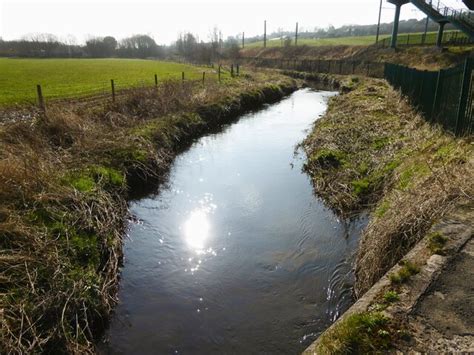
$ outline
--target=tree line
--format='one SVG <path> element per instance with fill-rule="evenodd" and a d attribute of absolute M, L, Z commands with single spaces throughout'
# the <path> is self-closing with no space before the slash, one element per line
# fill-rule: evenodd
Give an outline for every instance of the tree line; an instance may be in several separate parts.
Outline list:
<path fill-rule="evenodd" d="M 213 28 L 206 41 L 200 40 L 198 36 L 188 32 L 180 34 L 177 39 L 172 45 L 164 46 L 157 45 L 154 39 L 148 35 L 141 34 L 130 36 L 119 41 L 111 36 L 89 38 L 84 45 L 77 45 L 73 38 L 59 40 L 56 36 L 49 34 L 38 34 L 26 36 L 20 40 L 5 41 L 0 38 L 0 56 L 19 57 L 60 58 L 107 58 L 111 57 L 128 58 L 150 58 L 184 60 L 199 63 L 210 63 L 217 60 L 238 57 L 241 44 L 241 37 L 237 36 L 224 39 L 222 33 L 218 28 Z M 311 31 L 307 30 L 299 32 L 299 38 L 328 38 L 354 36 L 375 35 L 377 31 L 377 25 L 348 25 L 337 28 L 330 26 L 324 29 L 316 28 Z M 424 32 L 427 21 L 413 19 L 400 22 L 399 32 L 403 33 Z M 279 30 L 268 35 L 266 39 L 280 38 L 290 44 L 295 32 Z M 380 25 L 380 34 L 390 34 L 394 23 L 385 23 Z M 438 25 L 431 20 L 428 24 L 428 31 L 437 31 Z M 246 43 L 262 40 L 264 35 L 245 39 Z"/>
<path fill-rule="evenodd" d="M 27 36 L 19 40 L 6 41 L 0 40 L 0 56 L 31 57 L 39 57 L 48 58 L 52 57 L 73 58 L 89 57 L 94 58 L 119 57 L 139 58 L 156 57 L 163 57 L 163 47 L 156 44 L 153 38 L 147 35 L 135 35 L 118 41 L 112 36 L 89 38 L 84 45 L 79 45 L 72 43 L 75 41 L 59 40 L 56 36 L 49 34 L 36 34 Z"/>

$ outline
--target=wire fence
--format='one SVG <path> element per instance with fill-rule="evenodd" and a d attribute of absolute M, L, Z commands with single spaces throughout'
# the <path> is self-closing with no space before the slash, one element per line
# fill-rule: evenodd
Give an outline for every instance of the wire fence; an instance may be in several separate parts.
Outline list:
<path fill-rule="evenodd" d="M 413 34 L 399 35 L 397 38 L 397 46 L 412 46 L 435 45 L 437 42 L 437 33 L 417 33 Z M 444 46 L 463 46 L 474 45 L 474 39 L 470 37 L 464 33 L 460 31 L 450 31 L 443 34 L 441 45 Z M 374 45 L 378 47 L 386 48 L 390 47 L 391 43 L 391 37 L 380 40 L 380 41 Z"/>
<path fill-rule="evenodd" d="M 265 58 L 242 58 L 248 63 L 260 67 L 274 68 L 279 69 L 301 71 L 316 73 L 336 74 L 345 75 L 364 75 L 379 78 L 383 78 L 384 74 L 384 63 L 368 61 L 344 60 L 332 60 L 322 59 L 318 60 L 312 59 L 287 59 Z"/>
<path fill-rule="evenodd" d="M 204 86 L 209 83 L 220 83 L 230 79 L 241 75 L 241 67 L 239 64 L 226 66 L 219 64 L 202 71 L 190 72 L 177 72 L 159 76 L 155 74 L 143 79 L 134 81 L 129 79 L 125 81 L 111 79 L 97 84 L 92 83 L 85 86 L 80 84 L 71 83 L 48 85 L 37 84 L 36 88 L 16 90 L 8 93 L 3 98 L 6 102 L 0 102 L 0 106 L 10 106 L 13 104 L 23 105 L 24 104 L 37 104 L 41 109 L 45 110 L 47 102 L 68 101 L 81 101 L 98 100 L 110 98 L 113 102 L 118 97 L 140 89 L 148 89 L 160 86 L 163 82 L 170 81 L 189 83 Z"/>
<path fill-rule="evenodd" d="M 465 63 L 456 67 L 441 70 L 437 72 L 423 71 L 395 64 L 385 64 L 384 76 L 395 88 L 400 89 L 403 94 L 410 98 L 411 102 L 423 112 L 426 119 L 430 122 L 438 123 L 447 130 L 453 133 L 457 136 L 468 136 L 474 133 L 474 59 L 466 59 Z"/>

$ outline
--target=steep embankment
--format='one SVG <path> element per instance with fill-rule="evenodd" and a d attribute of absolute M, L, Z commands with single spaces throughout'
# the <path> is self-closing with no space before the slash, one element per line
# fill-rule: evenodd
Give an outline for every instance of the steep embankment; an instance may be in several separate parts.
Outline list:
<path fill-rule="evenodd" d="M 258 48 L 248 48 L 240 51 L 242 58 L 274 58 L 291 59 L 291 58 L 308 59 L 342 60 L 380 62 L 387 62 L 405 65 L 420 69 L 429 70 L 435 70 L 456 65 L 462 62 L 466 57 L 470 55 L 471 48 L 464 49 L 456 47 L 451 47 L 445 50 L 441 50 L 435 47 L 402 47 L 395 50 L 388 48 L 382 48 L 363 46 L 322 46 L 318 47 L 304 46 L 290 46 L 288 47 Z"/>
<path fill-rule="evenodd" d="M 157 88 L 140 90 L 119 96 L 116 103 L 103 100 L 82 104 L 51 104 L 44 115 L 33 112 L 30 116 L 36 119 L 3 125 L 0 129 L 0 238 L 2 252 L 0 256 L 0 347 L 4 353 L 88 353 L 94 351 L 92 342 L 100 333 L 115 302 L 124 220 L 127 215 L 126 199 L 132 189 L 150 185 L 164 179 L 174 156 L 194 138 L 234 118 L 241 112 L 278 99 L 296 88 L 294 80 L 277 75 L 257 74 L 243 78 L 236 78 L 220 85 L 216 83 L 166 82 Z"/>
<path fill-rule="evenodd" d="M 420 245 L 416 252 L 401 265 L 394 266 L 417 242 L 421 240 L 438 220 L 461 205 L 468 210 L 473 209 L 474 183 L 474 148 L 470 141 L 454 138 L 441 130 L 426 123 L 401 96 L 382 80 L 353 78 L 343 86 L 349 91 L 331 99 L 326 115 L 317 121 L 311 134 L 303 143 L 309 158 L 305 168 L 313 179 L 316 193 L 341 214 L 348 215 L 364 210 L 370 211 L 370 222 L 362 234 L 357 256 L 355 292 L 359 298 L 390 269 L 394 267 L 392 274 L 383 279 L 376 290 L 371 289 L 372 296 L 356 304 L 355 310 L 323 335 L 308 351 L 321 353 L 351 349 L 363 352 L 378 349 L 387 349 L 395 342 L 408 335 L 400 326 L 396 317 L 391 321 L 379 311 L 401 298 L 400 291 L 404 296 L 404 301 L 411 306 L 429 284 L 426 275 L 432 275 L 434 268 L 429 257 L 432 253 L 444 255 L 444 246 L 454 244 L 460 238 L 454 233 L 444 235 L 437 231 L 425 237 L 427 246 Z M 405 281 L 421 270 L 419 289 L 414 292 L 401 288 Z M 409 308 L 400 306 L 397 314 L 405 314 Z M 461 244 L 452 249 L 458 250 Z"/>

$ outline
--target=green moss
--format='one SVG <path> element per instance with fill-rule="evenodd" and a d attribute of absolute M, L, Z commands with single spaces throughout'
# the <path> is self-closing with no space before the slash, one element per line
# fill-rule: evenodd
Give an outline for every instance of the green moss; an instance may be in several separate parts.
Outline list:
<path fill-rule="evenodd" d="M 428 236 L 428 246 L 431 251 L 435 254 L 443 255 L 445 254 L 444 247 L 447 242 L 448 238 L 444 236 L 439 232 L 434 232 Z"/>
<path fill-rule="evenodd" d="M 125 185 L 125 175 L 116 169 L 109 167 L 94 165 L 78 171 L 74 171 L 70 173 L 63 178 L 64 183 L 83 193 L 91 193 L 99 186 L 110 188 L 123 188 Z"/>
<path fill-rule="evenodd" d="M 389 277 L 390 281 L 394 284 L 401 284 L 407 282 L 411 277 L 412 276 L 420 272 L 420 267 L 410 262 L 403 262 L 403 266 L 402 267 L 397 273 L 393 273 L 389 275 Z"/>
<path fill-rule="evenodd" d="M 69 177 L 68 181 L 70 186 L 79 191 L 85 193 L 91 192 L 95 189 L 96 185 L 94 180 L 91 176 L 87 175 L 74 175 Z"/>
<path fill-rule="evenodd" d="M 71 253 L 74 257 L 77 263 L 84 266 L 90 265 L 94 267 L 94 268 L 98 266 L 100 261 L 100 248 L 97 236 L 84 233 L 78 233 L 72 232 L 68 240 L 69 244 L 69 249 Z"/>
<path fill-rule="evenodd" d="M 353 180 L 351 183 L 353 190 L 354 194 L 359 197 L 362 197 L 368 194 L 371 190 L 371 183 L 369 178 L 363 178 L 365 179 Z"/>
<path fill-rule="evenodd" d="M 337 168 L 343 165 L 346 161 L 346 155 L 342 152 L 337 150 L 323 149 L 319 149 L 311 156 L 310 160 L 315 163 L 324 168 Z"/>
<path fill-rule="evenodd" d="M 391 335 L 389 331 L 389 319 L 379 312 L 363 312 L 365 313 L 352 314 L 341 321 L 333 328 L 322 335 L 320 341 L 317 351 L 318 354 L 358 354 L 373 353 L 390 349 L 391 339 Z"/>
<path fill-rule="evenodd" d="M 126 146 L 124 147 L 117 148 L 109 152 L 110 155 L 114 161 L 120 164 L 127 162 L 135 162 L 146 163 L 148 159 L 149 153 L 141 147 L 135 146 Z"/>
<path fill-rule="evenodd" d="M 397 292 L 392 290 L 386 292 L 383 297 L 385 302 L 389 303 L 393 303 L 399 301 L 400 298 Z"/>

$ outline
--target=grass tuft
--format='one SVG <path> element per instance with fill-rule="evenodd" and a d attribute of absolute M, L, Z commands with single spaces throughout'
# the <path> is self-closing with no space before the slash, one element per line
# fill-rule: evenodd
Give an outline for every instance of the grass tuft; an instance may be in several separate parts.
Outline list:
<path fill-rule="evenodd" d="M 433 232 L 435 233 L 431 233 L 428 237 L 428 247 L 431 251 L 433 254 L 444 255 L 445 255 L 445 252 L 444 247 L 448 240 L 448 238 L 444 236 L 439 232 Z"/>
<path fill-rule="evenodd" d="M 349 315 L 329 330 L 324 333 L 319 340 L 319 345 L 317 351 L 320 354 L 358 354 L 371 353 L 375 351 L 381 351 L 390 349 L 391 335 L 389 329 L 389 320 L 382 313 L 376 312 L 367 312 Z"/>

